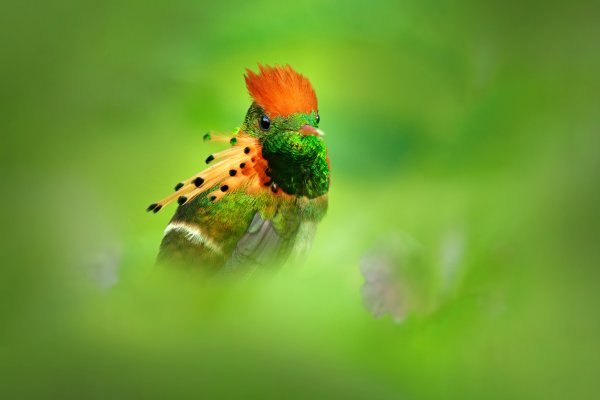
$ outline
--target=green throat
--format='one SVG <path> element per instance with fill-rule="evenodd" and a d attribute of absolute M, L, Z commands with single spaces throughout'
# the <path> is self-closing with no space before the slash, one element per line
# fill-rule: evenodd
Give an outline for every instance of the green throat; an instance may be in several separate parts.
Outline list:
<path fill-rule="evenodd" d="M 327 193 L 329 186 L 329 166 L 327 160 L 327 152 L 323 141 L 318 137 L 311 135 L 302 135 L 297 132 L 288 131 L 265 137 L 262 141 L 262 155 L 268 161 L 270 178 L 286 193 L 311 198 L 318 197 Z"/>

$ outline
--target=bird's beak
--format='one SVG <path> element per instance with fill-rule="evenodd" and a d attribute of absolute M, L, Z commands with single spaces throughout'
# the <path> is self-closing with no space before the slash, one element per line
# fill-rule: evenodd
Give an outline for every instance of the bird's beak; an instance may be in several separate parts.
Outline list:
<path fill-rule="evenodd" d="M 313 135 L 318 137 L 322 137 L 325 135 L 324 132 L 319 129 L 307 124 L 304 124 L 299 131 L 302 135 Z"/>

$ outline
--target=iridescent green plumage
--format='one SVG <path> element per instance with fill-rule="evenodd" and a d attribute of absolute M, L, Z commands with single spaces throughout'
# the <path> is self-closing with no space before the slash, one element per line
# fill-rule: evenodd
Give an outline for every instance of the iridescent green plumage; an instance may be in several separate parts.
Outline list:
<path fill-rule="evenodd" d="M 254 81 L 247 82 L 250 91 L 255 99 L 235 137 L 218 139 L 230 142 L 232 149 L 210 156 L 207 160 L 213 166 L 178 185 L 176 193 L 151 206 L 155 211 L 178 197 L 180 205 L 167 228 L 160 248 L 159 261 L 203 266 L 208 271 L 251 271 L 262 265 L 279 264 L 290 256 L 303 254 L 309 246 L 318 223 L 323 217 L 327 208 L 327 193 L 329 186 L 329 166 L 326 148 L 318 128 L 319 118 L 312 86 L 306 87 L 307 80 L 287 67 L 261 68 L 261 75 L 250 75 Z M 284 104 L 273 104 L 270 100 L 283 101 Z"/>

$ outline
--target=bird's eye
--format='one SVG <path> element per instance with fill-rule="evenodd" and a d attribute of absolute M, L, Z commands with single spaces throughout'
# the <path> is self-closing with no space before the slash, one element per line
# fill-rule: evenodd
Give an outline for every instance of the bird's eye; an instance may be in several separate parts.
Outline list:
<path fill-rule="evenodd" d="M 262 115 L 259 121 L 260 127 L 261 129 L 266 131 L 267 130 L 269 129 L 271 121 L 270 120 L 266 115 Z"/>
<path fill-rule="evenodd" d="M 315 118 L 317 126 L 320 122 L 320 117 L 318 113 Z"/>

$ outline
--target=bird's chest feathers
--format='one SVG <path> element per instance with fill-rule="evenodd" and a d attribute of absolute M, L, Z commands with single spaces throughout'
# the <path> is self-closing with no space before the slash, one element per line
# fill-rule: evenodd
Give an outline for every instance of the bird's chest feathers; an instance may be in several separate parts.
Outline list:
<path fill-rule="evenodd" d="M 321 139 L 314 136 L 305 136 L 284 132 L 275 135 L 264 140 L 262 144 L 262 155 L 268 164 L 267 175 L 287 194 L 312 198 L 321 196 L 327 193 L 329 186 L 329 168 L 326 149 Z"/>

